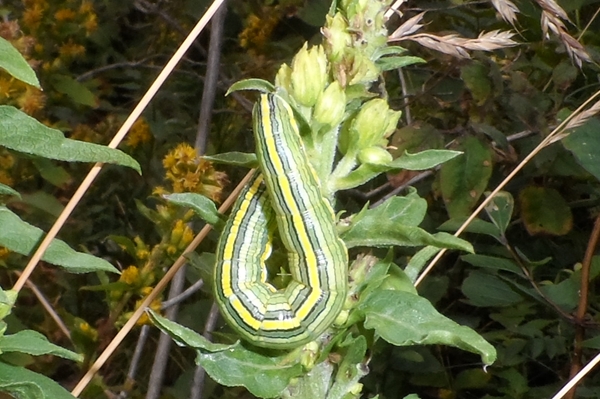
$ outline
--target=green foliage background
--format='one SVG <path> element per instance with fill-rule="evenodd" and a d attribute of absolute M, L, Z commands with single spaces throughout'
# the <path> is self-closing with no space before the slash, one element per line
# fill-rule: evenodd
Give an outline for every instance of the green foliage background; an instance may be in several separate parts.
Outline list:
<path fill-rule="evenodd" d="M 369 373 L 362 381 L 364 397 L 396 398 L 416 393 L 422 398 L 549 398 L 568 378 L 571 367 L 599 350 L 596 279 L 600 260 L 595 256 L 582 266 L 599 208 L 598 121 L 593 117 L 562 140 L 542 150 L 461 236 L 472 244 L 476 253 L 450 252 L 417 288 L 446 317 L 477 331 L 498 350 L 498 360 L 484 371 L 480 357 L 448 347 L 417 345 L 393 347 L 383 341 L 353 343 L 368 349 Z M 429 206 L 420 227 L 431 233 L 454 232 L 479 202 L 562 120 L 598 90 L 598 0 L 558 1 L 569 15 L 568 32 L 582 43 L 592 59 L 578 67 L 561 41 L 553 34 L 543 37 L 540 2 L 519 1 L 516 27 L 519 46 L 490 52 L 471 51 L 471 59 L 458 59 L 407 40 L 399 43 L 427 62 L 386 72 L 377 89 L 388 96 L 391 107 L 404 112 L 390 143 L 394 157 L 429 149 L 450 149 L 465 152 L 432 172 L 405 171 L 377 178 L 361 188 L 339 192 L 340 207 L 356 213 L 368 203 L 383 202 L 392 190 L 410 184 Z M 156 194 L 178 192 L 168 159 L 181 161 L 192 155 L 178 144 L 195 142 L 209 40 L 203 34 L 163 87 L 120 148 L 139 163 L 143 175 L 130 168 L 107 166 L 59 236 L 82 256 L 90 254 L 109 262 L 100 266 L 78 258 L 70 265 L 92 273 L 42 264 L 31 278 L 64 322 L 72 337 L 66 338 L 29 289 L 23 289 L 7 321 L 7 336 L 21 334 L 38 343 L 30 330 L 40 331 L 53 343 L 82 354 L 82 359 L 49 346 L 44 354 L 54 353 L 62 358 L 3 348 L 0 376 L 29 372 L 10 365 L 26 366 L 70 389 L 143 297 L 190 240 L 190 213 L 168 204 Z M 37 74 L 42 92 L 3 72 L 0 76 L 0 124 L 7 120 L 13 106 L 70 139 L 105 145 L 207 6 L 207 1 L 134 2 L 25 0 L 1 3 L 0 35 L 24 55 Z M 249 108 L 253 95 L 223 96 L 232 83 L 249 77 L 272 80 L 282 62 L 289 62 L 304 42 L 318 43 L 329 1 L 255 1 L 229 3 L 216 99 L 207 153 L 252 152 Z M 18 218 L 47 231 L 90 167 L 89 163 L 65 163 L 84 159 L 16 148 L 0 133 L 0 182 L 21 194 L 6 198 L 0 212 L 0 235 L 10 238 L 21 225 Z M 431 0 L 404 4 L 405 18 L 391 18 L 389 30 L 425 10 L 426 32 L 475 38 L 483 31 L 511 29 L 489 2 Z M 133 385 L 126 377 L 138 331 L 134 331 L 82 397 L 102 398 L 125 389 L 132 398 L 145 397 L 154 350 L 146 349 Z M 196 353 L 186 348 L 172 348 L 163 391 L 163 398 L 187 398 Z M 183 303 L 177 322 L 201 332 L 212 301 L 208 287 Z M 35 242 L 20 249 L 0 250 L 1 284 L 6 290 L 16 281 Z M 423 251 L 402 247 L 394 251 L 392 258 L 414 280 Z M 249 394 L 241 388 L 227 388 L 208 381 L 203 397 L 241 397 Z M 215 199 L 222 198 L 224 177 L 212 170 L 211 181 L 194 189 L 210 189 Z M 588 306 L 583 318 L 579 314 L 582 271 L 589 267 Z M 210 266 L 200 256 L 187 271 L 187 281 L 192 285 Z M 591 374 L 577 397 L 600 397 L 600 382 Z M 212 251 L 218 236 L 213 232 L 198 252 Z M 240 168 L 223 167 L 232 182 L 241 179 Z M 34 119 L 21 115 L 17 125 L 25 132 Z M 84 160 L 110 162 L 108 154 L 96 153 Z M 109 273 L 109 263 L 123 272 L 120 277 Z M 131 166 L 136 164 L 124 157 L 114 162 Z M 39 236 L 39 230 L 28 230 L 21 235 Z M 387 249 L 373 251 L 384 259 Z M 32 76 L 17 77 L 33 84 Z"/>

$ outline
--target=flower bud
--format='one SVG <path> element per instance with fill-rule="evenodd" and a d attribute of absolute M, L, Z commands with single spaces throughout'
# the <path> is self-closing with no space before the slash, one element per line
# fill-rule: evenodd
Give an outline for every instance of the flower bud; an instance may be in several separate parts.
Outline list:
<path fill-rule="evenodd" d="M 361 108 L 351 128 L 352 134 L 357 135 L 358 149 L 362 149 L 374 146 L 379 143 L 381 139 L 391 134 L 394 130 L 402 112 L 390 110 L 386 100 L 377 98 L 369 101 Z"/>
<path fill-rule="evenodd" d="M 327 81 L 327 60 L 322 46 L 316 46 L 308 50 L 305 42 L 301 50 L 297 53 L 292 62 L 291 85 L 293 96 L 300 104 L 311 108 L 316 102 L 319 96 L 323 90 Z"/>
<path fill-rule="evenodd" d="M 322 31 L 325 38 L 325 45 L 330 61 L 335 62 L 341 60 L 344 54 L 352 45 L 352 37 L 348 30 L 348 24 L 345 18 L 340 13 L 336 13 L 332 18 L 329 14 L 326 18 L 326 24 Z"/>
<path fill-rule="evenodd" d="M 393 159 L 392 155 L 388 151 L 383 148 L 379 146 L 375 146 L 360 150 L 358 154 L 358 159 L 361 164 L 386 165 L 390 163 Z"/>
<path fill-rule="evenodd" d="M 319 122 L 333 127 L 339 124 L 342 120 L 345 112 L 346 98 L 345 92 L 337 81 L 334 81 L 322 92 L 317 101 L 314 113 L 314 118 Z"/>
<path fill-rule="evenodd" d="M 275 83 L 276 87 L 284 88 L 289 94 L 291 91 L 291 77 L 292 71 L 290 67 L 286 64 L 282 64 L 277 73 L 275 79 Z"/>

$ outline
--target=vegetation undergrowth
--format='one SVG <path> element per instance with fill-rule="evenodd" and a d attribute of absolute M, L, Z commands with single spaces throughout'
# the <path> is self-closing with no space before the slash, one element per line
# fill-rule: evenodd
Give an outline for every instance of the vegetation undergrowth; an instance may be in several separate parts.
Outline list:
<path fill-rule="evenodd" d="M 71 389 L 150 293 L 149 319 L 187 348 L 171 349 L 170 366 L 159 380 L 147 377 L 166 361 L 143 347 L 153 348 L 147 315 L 137 320 L 138 327 L 91 382 L 81 397 L 160 397 L 177 398 L 260 396 L 267 397 L 546 398 L 577 373 L 597 348 L 596 297 L 598 218 L 597 100 L 597 7 L 594 1 L 461 2 L 359 1 L 255 1 L 229 7 L 214 120 L 207 157 L 185 143 L 194 140 L 207 51 L 200 39 L 142 117 L 136 121 L 120 151 L 104 146 L 200 12 L 205 4 L 114 3 L 28 0 L 3 4 L 0 28 L 0 194 L 1 328 L 0 389 L 18 398 L 69 398 Z M 218 231 L 226 217 L 215 209 L 242 168 L 256 166 L 249 126 L 254 92 L 274 92 L 291 105 L 324 196 L 334 202 L 339 213 L 338 233 L 350 250 L 349 295 L 340 318 L 320 340 L 289 352 L 254 348 L 216 318 L 210 284 Z M 130 168 L 107 166 L 86 196 L 31 276 L 23 267 L 89 167 L 81 162 L 116 164 Z M 202 239 L 193 238 L 201 220 L 215 227 L 195 253 L 186 254 L 188 293 L 168 300 L 156 294 L 166 283 L 172 263 Z M 589 375 L 576 397 L 597 397 L 599 384 Z M 428 264 L 442 248 L 456 250 Z M 287 271 L 273 270 L 271 274 L 284 281 Z M 487 198 L 488 203 L 478 215 L 471 212 Z M 203 370 L 212 378 L 199 386 Z M 461 240 L 448 234 L 465 229 Z M 466 228 L 460 227 L 469 216 L 476 217 Z M 178 316 L 168 310 L 181 304 Z M 589 101 L 589 108 L 573 111 Z"/>

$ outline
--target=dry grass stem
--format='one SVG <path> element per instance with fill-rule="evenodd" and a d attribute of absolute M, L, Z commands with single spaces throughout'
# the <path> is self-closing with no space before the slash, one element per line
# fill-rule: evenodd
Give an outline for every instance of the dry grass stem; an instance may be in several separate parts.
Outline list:
<path fill-rule="evenodd" d="M 514 27 L 515 27 L 515 23 L 517 18 L 516 14 L 520 12 L 518 8 L 512 1 L 508 0 L 491 0 L 493 6 L 503 19 Z"/>
<path fill-rule="evenodd" d="M 470 58 L 468 50 L 491 51 L 508 47 L 516 46 L 518 43 L 512 40 L 514 33 L 507 31 L 494 30 L 489 32 L 482 32 L 477 39 L 469 39 L 461 37 L 456 34 L 441 36 L 427 33 L 423 33 L 406 36 L 400 38 L 390 37 L 389 41 L 404 40 L 411 40 L 431 49 L 453 56 L 460 58 Z"/>
<path fill-rule="evenodd" d="M 597 101 L 588 109 L 582 112 L 574 117 L 568 122 L 563 131 L 551 139 L 550 144 L 560 140 L 564 138 L 570 134 L 570 131 L 585 124 L 588 120 L 600 112 L 600 101 Z"/>
<path fill-rule="evenodd" d="M 561 399 L 588 373 L 600 362 L 600 354 L 597 354 L 594 358 L 567 383 L 557 394 L 552 397 L 552 399 Z"/>

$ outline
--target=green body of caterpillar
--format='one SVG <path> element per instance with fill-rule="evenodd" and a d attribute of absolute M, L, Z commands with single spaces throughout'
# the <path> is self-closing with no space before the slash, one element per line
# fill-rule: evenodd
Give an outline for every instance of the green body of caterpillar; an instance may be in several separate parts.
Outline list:
<path fill-rule="evenodd" d="M 293 348 L 316 339 L 331 325 L 339 314 L 345 301 L 347 292 L 347 249 L 336 233 L 334 213 L 328 201 L 321 194 L 318 181 L 304 150 L 292 110 L 284 100 L 274 94 L 263 94 L 254 109 L 254 130 L 260 169 L 244 189 L 237 200 L 219 241 L 214 278 L 215 297 L 222 313 L 231 326 L 247 340 L 258 346 L 277 348 Z M 285 289 L 278 290 L 268 282 L 265 262 L 271 252 L 271 238 L 276 226 L 287 253 L 291 280 Z"/>

